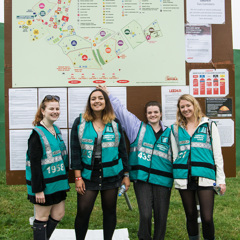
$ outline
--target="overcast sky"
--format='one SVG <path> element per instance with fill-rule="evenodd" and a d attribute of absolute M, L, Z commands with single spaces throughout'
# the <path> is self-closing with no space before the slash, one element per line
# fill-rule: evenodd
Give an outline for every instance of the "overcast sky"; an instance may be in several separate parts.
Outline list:
<path fill-rule="evenodd" d="M 4 22 L 4 0 L 0 0 L 0 22 Z"/>

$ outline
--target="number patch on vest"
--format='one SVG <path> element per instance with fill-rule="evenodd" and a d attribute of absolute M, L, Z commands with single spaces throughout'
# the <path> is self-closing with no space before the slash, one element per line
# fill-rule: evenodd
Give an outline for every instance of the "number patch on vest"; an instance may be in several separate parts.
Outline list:
<path fill-rule="evenodd" d="M 92 158 L 92 151 L 87 150 L 83 149 L 82 152 L 82 156 L 85 156 L 90 159 Z"/>
<path fill-rule="evenodd" d="M 168 137 L 162 137 L 161 140 L 162 143 L 168 143 L 169 139 Z"/>
<path fill-rule="evenodd" d="M 106 132 L 113 133 L 114 132 L 112 127 L 108 126 L 107 125 L 105 133 Z"/>
<path fill-rule="evenodd" d="M 57 172 L 64 171 L 65 167 L 64 169 L 64 164 L 63 163 L 61 164 L 57 164 L 56 166 L 52 165 L 54 166 L 50 166 L 47 168 L 48 174 L 49 174 Z"/>
<path fill-rule="evenodd" d="M 144 160 L 151 161 L 151 154 L 147 154 L 143 152 L 140 152 L 138 155 L 139 158 Z"/>
<path fill-rule="evenodd" d="M 198 128 L 197 133 L 202 133 L 206 134 L 207 132 L 207 128 L 203 126 L 200 128 Z"/>

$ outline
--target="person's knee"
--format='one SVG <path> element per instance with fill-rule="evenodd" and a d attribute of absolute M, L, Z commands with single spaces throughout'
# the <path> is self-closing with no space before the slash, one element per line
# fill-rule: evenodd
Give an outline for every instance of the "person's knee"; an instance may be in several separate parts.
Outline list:
<path fill-rule="evenodd" d="M 35 219 L 41 221 L 48 221 L 49 216 L 49 212 L 41 211 L 36 211 L 35 215 Z"/>
<path fill-rule="evenodd" d="M 213 220 L 212 216 L 203 216 L 205 217 L 201 217 L 203 218 L 201 219 L 203 224 L 208 225 L 206 226 L 211 226 L 213 224 Z"/>
<path fill-rule="evenodd" d="M 142 211 L 144 212 L 141 212 L 140 217 L 142 221 L 146 222 L 151 221 L 152 217 L 151 213 L 146 211 Z"/>
<path fill-rule="evenodd" d="M 194 221 L 198 218 L 198 214 L 197 211 L 193 210 L 194 211 L 188 211 L 186 215 L 186 216 L 189 222 L 190 221 Z"/>
<path fill-rule="evenodd" d="M 112 217 L 116 216 L 116 209 L 114 208 L 108 208 L 106 209 L 107 208 L 103 209 L 103 216 L 114 216 Z"/>
<path fill-rule="evenodd" d="M 60 209 L 57 211 L 52 211 L 51 213 L 51 217 L 56 220 L 59 221 L 64 217 L 65 213 L 65 209 Z"/>

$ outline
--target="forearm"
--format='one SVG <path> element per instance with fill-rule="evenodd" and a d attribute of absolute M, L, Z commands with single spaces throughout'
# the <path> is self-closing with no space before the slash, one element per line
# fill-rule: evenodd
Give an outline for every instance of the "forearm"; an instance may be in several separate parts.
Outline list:
<path fill-rule="evenodd" d="M 115 113 L 117 118 L 120 122 L 124 131 L 125 131 L 130 142 L 130 144 L 136 139 L 141 123 L 141 121 L 133 114 L 126 109 L 121 103 L 119 99 L 115 97 L 110 94 L 109 97 Z"/>
<path fill-rule="evenodd" d="M 77 128 L 79 124 L 79 118 L 77 118 L 74 123 L 72 127 L 70 139 L 71 153 L 71 168 L 74 170 L 80 170 L 82 169 L 81 160 L 81 152 L 80 141 L 79 143 Z"/>
<path fill-rule="evenodd" d="M 74 170 L 75 178 L 81 178 L 82 177 L 81 174 L 81 170 Z"/>
<path fill-rule="evenodd" d="M 213 122 L 212 127 L 212 142 L 213 154 L 216 167 L 216 179 L 218 184 L 225 184 L 225 180 L 224 165 L 222 153 L 221 149 L 221 145 L 219 133 L 216 125 Z"/>

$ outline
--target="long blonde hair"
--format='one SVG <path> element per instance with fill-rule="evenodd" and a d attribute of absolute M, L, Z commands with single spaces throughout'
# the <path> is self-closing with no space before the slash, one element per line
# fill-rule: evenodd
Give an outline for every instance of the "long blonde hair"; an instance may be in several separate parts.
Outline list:
<path fill-rule="evenodd" d="M 186 127 L 187 123 L 187 119 L 182 115 L 180 108 L 180 102 L 181 100 L 185 100 L 189 102 L 193 105 L 194 111 L 194 116 L 197 121 L 197 124 L 199 124 L 204 116 L 205 116 L 202 111 L 199 103 L 192 95 L 188 94 L 184 94 L 179 97 L 177 105 L 177 109 L 176 122 L 177 126 L 181 126 Z"/>

